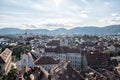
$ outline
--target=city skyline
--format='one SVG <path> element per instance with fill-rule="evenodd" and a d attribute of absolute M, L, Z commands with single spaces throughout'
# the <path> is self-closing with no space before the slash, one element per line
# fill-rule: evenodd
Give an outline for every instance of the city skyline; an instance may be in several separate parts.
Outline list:
<path fill-rule="evenodd" d="M 21 1 L 15 0 L 1 0 L 0 7 L 1 11 L 0 12 L 0 28 L 12 27 L 15 28 L 19 27 L 22 29 L 49 29 L 66 28 L 68 29 L 73 28 L 79 26 L 79 27 L 84 26 L 95 26 L 102 27 L 108 25 L 120 24 L 120 10 L 119 6 L 120 2 L 119 0 L 81 0 L 35 0 L 37 1 L 31 0 L 19 0 Z"/>

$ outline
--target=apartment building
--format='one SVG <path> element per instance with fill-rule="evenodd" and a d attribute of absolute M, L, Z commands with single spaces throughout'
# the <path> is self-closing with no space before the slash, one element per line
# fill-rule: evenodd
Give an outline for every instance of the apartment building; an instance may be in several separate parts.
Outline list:
<path fill-rule="evenodd" d="M 77 68 L 77 67 L 81 67 L 81 62 L 83 61 L 84 64 L 85 65 L 87 65 L 87 63 L 85 59 L 83 60 L 82 60 L 81 61 L 82 57 L 83 57 L 86 58 L 83 56 L 81 54 L 80 50 L 76 48 L 63 47 L 59 46 L 61 47 L 57 47 L 54 49 L 50 48 L 46 48 L 45 51 L 45 56 L 49 56 L 57 59 L 61 61 L 63 61 L 70 62 L 72 67 Z"/>
<path fill-rule="evenodd" d="M 11 60 L 12 56 L 11 58 L 12 52 L 10 49 L 6 48 L 0 55 L 0 75 L 2 75 L 6 74 L 10 71 L 11 67 Z"/>

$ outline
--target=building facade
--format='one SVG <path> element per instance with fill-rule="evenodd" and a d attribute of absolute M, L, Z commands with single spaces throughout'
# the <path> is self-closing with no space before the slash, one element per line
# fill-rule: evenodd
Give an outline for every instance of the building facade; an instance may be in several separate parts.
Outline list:
<path fill-rule="evenodd" d="M 87 63 L 85 59 L 84 60 L 81 60 L 82 58 L 81 58 L 82 56 L 81 56 L 81 53 L 79 49 L 76 49 L 76 48 L 69 48 L 69 47 L 57 47 L 57 48 L 53 49 L 52 48 L 49 48 L 49 49 L 45 49 L 45 56 L 49 56 L 55 58 L 61 61 L 70 62 L 72 67 L 77 68 L 77 67 L 81 67 L 81 61 L 83 61 L 83 63 L 86 63 L 85 65 L 87 65 Z M 84 58 L 85 58 L 85 57 Z"/>
<path fill-rule="evenodd" d="M 11 60 L 12 56 L 11 58 L 12 52 L 10 49 L 6 48 L 0 55 L 0 75 L 2 75 L 6 74 L 10 71 L 11 67 Z"/>

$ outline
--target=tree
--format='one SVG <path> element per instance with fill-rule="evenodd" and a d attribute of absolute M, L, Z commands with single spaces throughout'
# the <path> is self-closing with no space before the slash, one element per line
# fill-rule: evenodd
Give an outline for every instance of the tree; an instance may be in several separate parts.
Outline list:
<path fill-rule="evenodd" d="M 110 51 L 104 51 L 104 53 L 105 53 L 109 56 L 111 57 L 116 56 L 114 52 Z"/>
<path fill-rule="evenodd" d="M 2 80 L 7 80 L 7 75 L 4 75 L 2 78 Z"/>
<path fill-rule="evenodd" d="M 12 55 L 16 56 L 16 58 L 20 59 L 20 56 L 22 52 L 25 52 L 23 51 L 27 49 L 30 50 L 30 47 L 29 46 L 25 46 L 19 45 L 14 47 L 13 48 L 13 54 Z"/>
<path fill-rule="evenodd" d="M 13 52 L 12 51 L 12 56 L 14 56 L 14 58 L 18 58 L 13 60 L 15 60 L 20 59 L 20 55 L 23 51 L 24 53 L 24 50 L 28 49 L 29 51 L 31 47 L 29 45 L 25 46 L 27 45 L 20 45 L 12 46 L 6 45 L 8 46 L 4 46 L 0 47 L 2 48 L 2 52 L 3 51 L 7 48 L 11 49 Z"/>
<path fill-rule="evenodd" d="M 12 49 L 12 46 L 7 45 L 5 46 L 1 46 L 2 50 L 2 52 L 7 48 Z"/>
<path fill-rule="evenodd" d="M 0 77 L 0 80 L 2 80 L 2 77 Z"/>
<path fill-rule="evenodd" d="M 16 79 L 18 76 L 17 69 L 11 69 L 7 76 L 7 80 L 16 80 Z"/>

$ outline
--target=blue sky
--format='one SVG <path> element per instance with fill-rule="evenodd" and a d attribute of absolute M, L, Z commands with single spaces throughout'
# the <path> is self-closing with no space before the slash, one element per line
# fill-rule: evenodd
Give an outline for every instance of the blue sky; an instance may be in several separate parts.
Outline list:
<path fill-rule="evenodd" d="M 120 4 L 120 0 L 0 0 L 0 28 L 9 27 L 27 29 L 32 29 L 41 28 L 48 29 L 65 28 L 69 29 L 74 27 L 83 26 L 96 26 L 100 27 L 108 25 L 119 24 L 120 24 L 120 10 L 119 6 Z"/>

